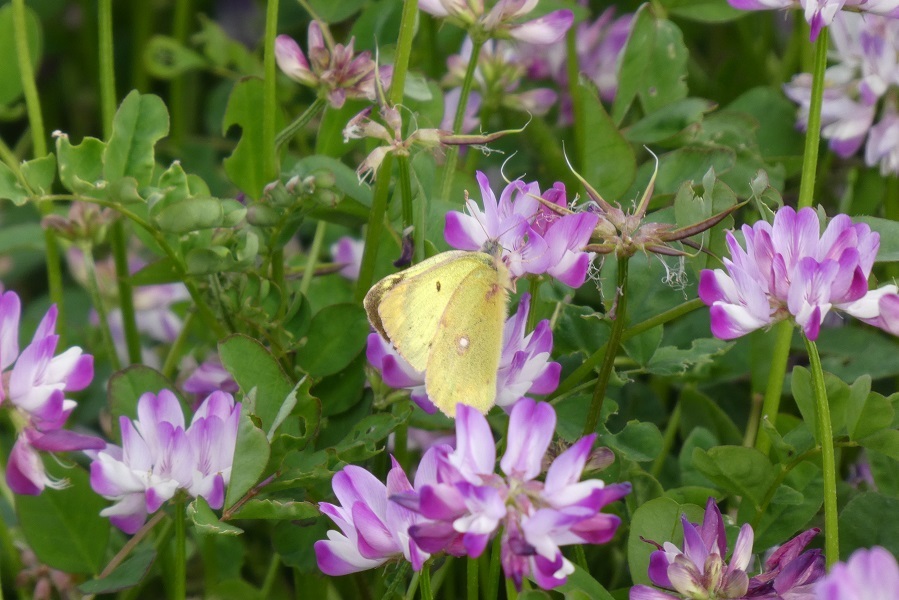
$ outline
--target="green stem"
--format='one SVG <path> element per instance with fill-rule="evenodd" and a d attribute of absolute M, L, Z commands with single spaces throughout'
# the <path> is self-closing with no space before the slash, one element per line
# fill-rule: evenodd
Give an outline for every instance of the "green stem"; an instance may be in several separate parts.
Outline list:
<path fill-rule="evenodd" d="M 536 328 L 537 322 L 537 310 L 536 312 L 538 294 L 540 285 L 540 278 L 537 276 L 531 276 L 529 284 L 529 291 L 530 297 L 528 317 L 526 327 L 526 331 L 532 331 Z"/>
<path fill-rule="evenodd" d="M 500 538 L 498 537 L 493 540 L 493 547 L 491 553 L 487 584 L 487 593 L 484 597 L 489 599 L 498 598 L 499 583 L 500 579 L 501 555 L 501 545 Z"/>
<path fill-rule="evenodd" d="M 297 118 L 278 133 L 275 139 L 276 152 L 280 150 L 283 145 L 288 142 L 312 120 L 316 116 L 324 110 L 327 106 L 327 101 L 323 98 L 319 97 L 302 113 Z"/>
<path fill-rule="evenodd" d="M 810 369 L 815 397 L 817 436 L 821 449 L 824 484 L 824 524 L 826 564 L 828 568 L 839 560 L 838 515 L 836 473 L 836 465 L 831 418 L 820 357 L 815 343 L 803 335 L 810 362 Z"/>
<path fill-rule="evenodd" d="M 147 44 L 153 32 L 155 10 L 152 2 L 133 2 L 131 6 L 131 36 L 132 50 L 131 65 L 132 77 L 131 82 L 132 88 L 136 89 L 143 93 L 149 91 L 150 78 L 146 68 L 146 63 L 144 55 Z"/>
<path fill-rule="evenodd" d="M 469 557 L 467 560 L 467 600 L 478 600 L 479 594 L 479 560 L 474 558 Z"/>
<path fill-rule="evenodd" d="M 264 44 L 264 77 L 263 114 L 263 141 L 264 173 L 268 179 L 273 179 L 280 171 L 278 164 L 278 153 L 276 147 L 276 112 L 277 108 L 276 95 L 276 75 L 275 42 L 277 32 L 279 5 L 279 0 L 268 0 L 267 3 Z"/>
<path fill-rule="evenodd" d="M 779 409 L 790 350 L 790 345 L 793 334 L 793 324 L 789 321 L 784 321 L 773 326 L 773 334 L 775 338 L 773 353 L 770 360 L 770 371 L 759 419 L 768 421 L 775 425 Z M 763 431 L 764 427 L 758 426 L 755 447 L 767 455 L 771 446 L 771 439 Z"/>
<path fill-rule="evenodd" d="M 84 245 L 82 248 L 87 278 L 88 290 L 99 318 L 101 335 L 105 348 L 114 371 L 118 371 L 122 368 L 113 339 L 104 302 L 100 290 L 98 282 L 92 248 L 88 245 Z"/>
<path fill-rule="evenodd" d="M 165 511 L 160 510 L 155 513 L 122 547 L 108 564 L 104 568 L 97 579 L 102 579 L 106 577 L 114 571 L 143 539 L 166 515 Z"/>
<path fill-rule="evenodd" d="M 129 278 L 130 274 L 127 253 L 127 244 L 123 220 L 117 219 L 110 229 L 109 239 L 113 254 L 115 266 L 120 308 L 122 313 L 123 325 L 129 363 L 134 364 L 140 363 L 142 359 L 139 332 L 137 327 L 132 288 Z"/>
<path fill-rule="evenodd" d="M 813 202 L 820 136 L 821 124 L 821 113 L 826 65 L 829 32 L 827 26 L 821 30 L 816 43 L 814 69 L 807 130 L 804 151 L 798 206 L 800 208 L 812 206 Z"/>
<path fill-rule="evenodd" d="M 378 172 L 373 193 L 373 199 L 366 234 L 365 244 L 360 269 L 360 275 L 357 281 L 356 300 L 361 302 L 372 284 L 377 253 L 384 227 L 384 219 L 388 201 L 390 177 L 393 163 L 393 154 L 388 154 L 384 159 Z"/>
<path fill-rule="evenodd" d="M 566 63 L 568 92 L 570 97 L 572 109 L 574 142 L 574 165 L 583 173 L 585 169 L 584 158 L 581 154 L 581 150 L 584 146 L 583 142 L 584 130 L 577 125 L 583 122 L 583 105 L 580 92 L 579 81 L 580 73 L 576 43 L 577 39 L 577 28 L 571 26 L 566 35 L 566 49 L 567 59 Z"/>
<path fill-rule="evenodd" d="M 17 59 L 31 134 L 35 158 L 43 158 L 48 152 L 41 106 L 35 80 L 34 69 L 28 47 L 25 0 L 12 0 L 13 26 Z M 65 344 L 63 339 L 66 331 L 64 311 L 61 260 L 56 233 L 46 228 L 44 234 L 48 275 L 49 296 L 58 309 L 57 330 L 60 335 L 60 345 Z M 52 214 L 52 205 L 47 202 L 42 202 L 38 205 L 42 215 Z"/>
<path fill-rule="evenodd" d="M 186 504 L 182 495 L 179 495 L 174 506 L 175 547 L 174 570 L 173 578 L 174 582 L 174 593 L 173 595 L 175 600 L 184 600 L 186 596 L 186 531 L 185 522 Z"/>
<path fill-rule="evenodd" d="M 430 579 L 430 565 L 424 564 L 420 572 L 420 578 L 419 582 L 422 600 L 432 600 L 433 598 Z"/>
<path fill-rule="evenodd" d="M 314 275 L 316 264 L 322 248 L 328 224 L 324 221 L 318 221 L 314 235 L 312 244 L 309 250 L 300 287 L 300 293 L 306 295 L 309 289 Z"/>
<path fill-rule="evenodd" d="M 412 226 L 414 217 L 413 210 L 410 163 L 408 155 L 399 155 L 396 157 L 398 169 L 398 178 L 399 188 L 402 199 L 402 223 L 404 232 Z M 415 238 L 420 237 L 420 232 L 416 231 L 414 233 Z"/>
<path fill-rule="evenodd" d="M 885 218 L 895 221 L 899 221 L 899 176 L 894 174 L 885 177 L 884 214 Z M 886 264 L 886 273 L 888 277 L 895 280 L 899 277 L 899 264 L 894 262 Z"/>
<path fill-rule="evenodd" d="M 627 279 L 629 256 L 618 257 L 618 271 L 615 304 L 615 316 L 605 355 L 601 366 L 584 429 L 584 435 L 595 432 L 599 419 L 608 383 L 614 366 L 614 362 L 620 346 L 626 320 L 627 298 Z"/>
<path fill-rule="evenodd" d="M 272 553 L 269 565 L 260 593 L 260 597 L 265 598 L 271 597 L 271 592 L 277 577 L 280 564 L 280 555 L 276 553 Z"/>
<path fill-rule="evenodd" d="M 589 566 L 587 562 L 585 551 L 583 545 L 577 544 L 574 549 L 575 553 L 575 561 L 585 572 L 589 574 Z"/>
<path fill-rule="evenodd" d="M 167 354 L 161 370 L 162 374 L 168 379 L 172 379 L 181 357 L 184 344 L 187 338 L 190 327 L 194 318 L 195 313 L 192 311 L 187 313 L 186 317 L 178 334 L 171 346 Z"/>
<path fill-rule="evenodd" d="M 696 298 L 666 311 L 629 328 L 623 333 L 621 341 L 625 341 L 656 326 L 662 325 L 706 305 L 700 299 Z M 608 342 L 599 348 L 561 383 L 550 398 L 555 399 L 577 387 L 600 363 L 605 354 Z"/>
<path fill-rule="evenodd" d="M 415 33 L 415 26 L 418 10 L 418 0 L 405 0 L 402 13 L 398 37 L 393 71 L 388 99 L 391 106 L 403 103 L 405 81 L 411 55 L 412 45 Z"/>
<path fill-rule="evenodd" d="M 477 36 L 472 36 L 472 48 L 468 65 L 462 82 L 458 104 L 453 123 L 453 133 L 458 135 L 461 131 L 468 100 L 474 80 L 474 75 L 478 65 L 480 52 L 484 42 Z M 441 196 L 444 200 L 449 201 L 452 187 L 452 183 L 458 159 L 459 146 L 452 146 L 446 150 L 446 159 L 444 167 L 444 177 Z"/>
<path fill-rule="evenodd" d="M 658 479 L 664 467 L 666 457 L 672 455 L 671 451 L 675 442 L 680 423 L 681 413 L 681 405 L 678 400 L 669 418 L 663 437 L 663 442 L 661 450 L 652 465 L 650 472 L 652 476 Z"/>
<path fill-rule="evenodd" d="M 420 572 L 414 572 L 411 579 L 405 595 L 403 600 L 413 600 L 419 586 Z"/>
<path fill-rule="evenodd" d="M 175 145 L 181 147 L 185 140 L 191 108 L 187 92 L 187 76 L 181 74 L 172 79 L 170 85 L 170 107 L 172 112 L 171 127 L 171 138 Z M 192 0 L 176 0 L 173 19 L 172 34 L 174 39 L 181 44 L 186 44 L 190 25 L 190 20 L 193 13 Z"/>
<path fill-rule="evenodd" d="M 99 0 L 98 5 L 99 70 L 99 76 L 101 111 L 104 137 L 108 140 L 111 135 L 116 106 L 115 78 L 112 24 L 112 0 Z"/>

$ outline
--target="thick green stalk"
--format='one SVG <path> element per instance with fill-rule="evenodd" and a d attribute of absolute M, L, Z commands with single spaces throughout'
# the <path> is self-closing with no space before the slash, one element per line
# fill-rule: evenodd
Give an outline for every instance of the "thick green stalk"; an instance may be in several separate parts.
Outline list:
<path fill-rule="evenodd" d="M 279 4 L 279 0 L 267 0 L 267 4 L 264 43 L 264 73 L 263 112 L 263 144 L 264 172 L 267 177 L 276 177 L 280 171 L 276 146 L 276 113 L 277 109 L 276 94 L 276 75 L 275 42 L 277 31 Z"/>
<path fill-rule="evenodd" d="M 87 278 L 88 290 L 99 318 L 101 335 L 105 348 L 114 371 L 121 370 L 121 365 L 112 335 L 108 320 L 107 313 L 98 282 L 92 248 L 86 244 L 83 248 L 83 255 Z"/>
<path fill-rule="evenodd" d="M 418 8 L 418 0 L 405 0 L 402 13 L 390 89 L 388 96 L 389 104 L 394 106 L 402 103 L 406 76 L 411 55 L 412 44 L 415 32 L 415 24 Z"/>
<path fill-rule="evenodd" d="M 41 107 L 35 80 L 34 68 L 28 48 L 25 0 L 12 0 L 13 26 L 17 59 L 31 134 L 35 158 L 42 158 L 48 153 Z M 48 274 L 48 284 L 51 301 L 58 307 L 57 330 L 60 335 L 60 345 L 64 344 L 63 338 L 66 331 L 64 314 L 61 260 L 55 232 L 45 228 L 44 233 Z M 52 212 L 52 205 L 48 202 L 42 202 L 38 205 L 42 215 L 46 216 Z"/>
<path fill-rule="evenodd" d="M 424 564 L 420 572 L 420 579 L 419 581 L 422 600 L 432 600 L 433 596 L 431 588 L 430 575 L 430 564 Z"/>
<path fill-rule="evenodd" d="M 574 164 L 581 173 L 585 171 L 584 158 L 579 151 L 584 147 L 582 139 L 585 132 L 578 124 L 582 123 L 583 105 L 581 98 L 579 83 L 580 72 L 577 51 L 577 27 L 571 27 L 566 34 L 566 52 L 567 56 L 566 63 L 568 92 L 570 97 L 572 110 L 574 142 Z"/>
<path fill-rule="evenodd" d="M 187 94 L 188 76 L 181 74 L 172 79 L 170 85 L 170 109 L 172 113 L 171 126 L 171 138 L 177 146 L 182 146 L 185 140 L 188 124 L 191 118 L 191 104 Z M 176 0 L 173 19 L 172 34 L 173 38 L 181 44 L 186 44 L 190 26 L 190 20 L 193 15 L 193 0 Z"/>
<path fill-rule="evenodd" d="M 461 132 L 463 122 L 468 101 L 474 80 L 474 75 L 477 68 L 480 52 L 484 42 L 475 35 L 472 39 L 472 48 L 470 57 L 461 87 L 460 96 L 453 123 L 453 133 L 457 134 Z M 444 177 L 441 196 L 444 200 L 449 200 L 451 192 L 453 179 L 458 159 L 459 150 L 458 146 L 452 146 L 446 150 L 446 160 L 444 166 Z"/>
<path fill-rule="evenodd" d="M 603 362 L 601 366 L 590 407 L 583 431 L 585 435 L 595 432 L 599 419 L 607 387 L 614 365 L 614 361 L 621 344 L 626 320 L 628 269 L 629 257 L 619 257 L 615 305 L 615 317 Z"/>
<path fill-rule="evenodd" d="M 131 87 L 143 93 L 149 92 L 150 78 L 146 68 L 145 49 L 153 31 L 155 10 L 152 2 L 135 2 L 130 5 L 132 55 L 131 60 Z"/>
<path fill-rule="evenodd" d="M 116 99 L 112 23 L 112 0 L 98 0 L 99 73 L 99 78 L 102 122 L 105 138 L 109 139 L 117 105 Z"/>
<path fill-rule="evenodd" d="M 812 89 L 802 167 L 798 207 L 811 207 L 813 203 L 820 137 L 821 121 L 821 109 L 823 100 L 824 78 L 827 60 L 828 28 L 824 27 L 821 31 L 816 42 Z M 786 371 L 792 333 L 792 323 L 781 323 L 776 326 L 776 338 L 765 395 L 760 418 L 775 421 L 778 413 Z M 766 435 L 758 434 L 756 440 L 756 448 L 766 453 L 770 448 L 770 441 Z"/>
<path fill-rule="evenodd" d="M 623 331 L 621 342 L 625 341 L 656 326 L 662 325 L 679 317 L 687 314 L 705 305 L 701 299 L 696 298 L 648 319 Z M 600 363 L 605 354 L 608 342 L 599 348 L 561 383 L 557 389 L 552 395 L 552 399 L 557 398 L 578 386 Z"/>
<path fill-rule="evenodd" d="M 302 113 L 292 122 L 279 132 L 275 139 L 276 152 L 280 150 L 283 145 L 288 142 L 312 120 L 316 116 L 324 110 L 327 106 L 327 101 L 323 98 L 319 97 Z"/>
<path fill-rule="evenodd" d="M 402 223 L 404 232 L 413 225 L 414 216 L 413 209 L 411 179 L 411 171 L 409 157 L 406 155 L 397 155 L 396 158 L 398 169 L 398 181 L 402 204 Z M 416 238 L 421 234 L 416 230 L 414 234 Z"/>
<path fill-rule="evenodd" d="M 173 581 L 174 579 L 174 591 L 173 596 L 175 600 L 185 600 L 186 596 L 186 529 L 185 525 L 186 519 L 186 504 L 183 495 L 179 495 L 174 504 L 175 552 Z"/>
<path fill-rule="evenodd" d="M 323 221 L 318 221 L 311 246 L 308 253 L 307 260 L 304 270 L 299 292 L 305 295 L 308 293 L 314 274 L 318 258 L 320 254 L 327 228 L 327 222 Z M 279 284 L 283 286 L 283 268 L 282 271 L 282 280 Z M 282 294 L 284 290 L 282 286 Z"/>
<path fill-rule="evenodd" d="M 487 593 L 484 597 L 489 599 L 498 598 L 498 594 L 500 578 L 501 556 L 501 538 L 498 537 L 493 540 L 493 546 L 491 554 L 487 582 Z"/>
<path fill-rule="evenodd" d="M 666 457 L 672 455 L 671 451 L 675 441 L 679 427 L 681 416 L 681 405 L 678 400 L 670 416 L 663 435 L 663 442 L 661 450 L 659 454 L 654 461 L 650 470 L 650 474 L 655 478 L 659 478 L 664 467 Z"/>
<path fill-rule="evenodd" d="M 167 354 L 161 370 L 162 374 L 168 379 L 172 379 L 177 368 L 180 359 L 182 355 L 182 350 L 190 329 L 191 324 L 194 318 L 195 312 L 192 311 L 187 313 L 186 317 L 176 338 L 172 344 Z"/>
<path fill-rule="evenodd" d="M 810 370 L 815 398 L 817 435 L 821 449 L 824 484 L 824 524 L 826 564 L 828 568 L 839 560 L 838 513 L 836 479 L 836 465 L 831 418 L 824 380 L 824 375 L 816 344 L 803 335 L 810 362 Z"/>
<path fill-rule="evenodd" d="M 467 600 L 478 600 L 479 596 L 479 559 L 469 557 L 467 560 Z"/>
<path fill-rule="evenodd" d="M 384 159 L 378 172 L 373 193 L 373 199 L 366 234 L 365 244 L 360 269 L 360 275 L 357 281 L 356 300 L 361 301 L 372 284 L 377 251 L 384 228 L 384 219 L 388 201 L 390 176 L 393 163 L 393 154 L 388 154 Z"/>
<path fill-rule="evenodd" d="M 281 562 L 279 553 L 273 552 L 270 561 L 268 569 L 260 591 L 260 597 L 265 598 L 271 597 L 272 589 L 276 580 Z"/>

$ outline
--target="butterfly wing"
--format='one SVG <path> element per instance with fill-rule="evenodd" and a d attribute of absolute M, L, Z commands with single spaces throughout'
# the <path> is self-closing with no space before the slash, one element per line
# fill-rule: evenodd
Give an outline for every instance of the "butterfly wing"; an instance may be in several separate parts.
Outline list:
<path fill-rule="evenodd" d="M 502 274 L 490 255 L 478 253 L 479 266 L 471 271 L 455 290 L 437 325 L 427 365 L 425 384 L 429 398 L 445 414 L 454 418 L 457 403 L 469 405 L 484 413 L 492 407 L 496 397 L 497 371 L 501 356 L 503 329 L 506 315 L 508 296 L 502 281 Z"/>
<path fill-rule="evenodd" d="M 401 272 L 387 277 L 376 283 L 366 295 L 364 303 L 370 322 L 383 337 L 392 343 L 399 353 L 417 370 L 424 371 L 428 365 L 431 343 L 437 331 L 439 321 L 444 314 L 453 294 L 468 275 L 484 266 L 483 258 L 492 261 L 489 256 L 465 251 L 452 251 L 439 254 Z"/>

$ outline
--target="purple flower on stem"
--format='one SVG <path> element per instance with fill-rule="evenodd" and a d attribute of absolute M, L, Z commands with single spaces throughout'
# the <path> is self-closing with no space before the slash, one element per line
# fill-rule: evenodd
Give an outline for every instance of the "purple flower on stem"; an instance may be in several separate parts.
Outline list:
<path fill-rule="evenodd" d="M 378 67 L 371 57 L 370 52 L 365 51 L 354 56 L 354 39 L 351 39 L 348 45 L 334 44 L 329 34 L 326 39 L 321 26 L 317 21 L 311 21 L 308 31 L 308 60 L 294 39 L 285 35 L 278 35 L 275 44 L 275 56 L 279 67 L 288 77 L 306 86 L 318 89 L 319 93 L 335 108 L 342 108 L 347 98 L 375 100 L 375 77 L 380 77 L 383 86 L 388 87 L 392 73 L 392 67 L 386 66 Z"/>
<path fill-rule="evenodd" d="M 893 555 L 881 546 L 869 549 L 857 549 L 845 563 L 838 563 L 833 566 L 829 574 L 816 584 L 815 589 L 816 600 L 892 600 L 899 597 L 899 565 Z"/>
<path fill-rule="evenodd" d="M 341 531 L 329 531 L 327 540 L 316 541 L 314 548 L 319 568 L 327 575 L 337 576 L 375 568 L 390 560 L 405 558 L 417 572 L 429 556 L 408 535 L 409 526 L 421 519 L 417 514 L 398 504 L 387 500 L 394 495 L 408 492 L 413 489 L 406 475 L 397 461 L 391 457 L 393 467 L 388 475 L 386 486 L 365 469 L 350 464 L 333 476 L 332 487 L 340 504 L 319 503 L 320 510 L 335 522 Z M 416 478 L 416 485 L 423 485 L 426 477 L 433 469 L 422 463 Z"/>
<path fill-rule="evenodd" d="M 103 440 L 62 429 L 77 404 L 74 400 L 65 398 L 66 392 L 77 391 L 87 388 L 93 377 L 93 357 L 82 353 L 81 347 L 73 347 L 55 356 L 59 338 L 55 333 L 57 310 L 53 305 L 42 319 L 31 342 L 20 354 L 18 340 L 21 305 L 19 297 L 12 291 L 4 293 L 0 285 L 0 403 L 7 402 L 14 410 L 12 419 L 20 433 L 11 451 L 6 473 L 7 483 L 16 494 L 39 495 L 45 487 L 57 488 L 64 487 L 65 482 L 51 479 L 45 470 L 38 451 L 66 451 L 103 448 Z"/>
<path fill-rule="evenodd" d="M 516 180 L 505 186 L 498 202 L 486 176 L 479 171 L 476 176 L 481 190 L 484 210 L 471 198 L 466 199 L 467 214 L 454 211 L 447 213 L 444 237 L 451 246 L 464 250 L 479 250 L 493 241 L 501 245 L 503 258 L 515 278 L 528 274 L 549 273 L 572 287 L 579 287 L 585 281 L 592 254 L 582 251 L 600 217 L 591 213 L 573 213 L 562 216 L 548 214 L 537 199 L 541 195 L 537 182 L 527 183 Z M 547 194 L 564 205 L 564 188 L 557 184 Z"/>
<path fill-rule="evenodd" d="M 538 5 L 538 0 L 500 0 L 485 14 L 484 1 L 470 2 L 466 0 L 420 0 L 419 6 L 421 10 L 439 18 L 446 18 L 484 39 L 491 38 L 514 38 L 521 41 L 537 44 L 548 44 L 556 42 L 563 37 L 573 22 L 574 16 L 570 9 L 557 10 L 538 18 L 525 21 L 524 18 Z"/>
<path fill-rule="evenodd" d="M 825 573 L 825 561 L 820 549 L 802 551 L 820 531 L 816 527 L 798 535 L 775 550 L 765 562 L 763 572 L 750 579 L 747 598 L 757 598 L 767 600 L 811 600 L 815 584 Z"/>
<path fill-rule="evenodd" d="M 833 307 L 872 323 L 889 328 L 883 321 L 890 313 L 879 307 L 895 302 L 896 286 L 886 286 L 878 290 L 868 291 L 868 279 L 879 245 L 879 235 L 864 224 L 853 224 L 849 217 L 841 214 L 833 218 L 822 235 L 817 214 L 811 207 L 798 211 L 785 206 L 775 214 L 773 225 L 763 221 L 742 228 L 746 246 L 745 251 L 731 232 L 726 235 L 731 257 L 723 259 L 728 273 L 720 269 L 702 271 L 698 295 L 710 307 L 712 333 L 720 339 L 733 339 L 787 317 L 793 318 L 811 341 L 817 338 L 823 319 Z M 899 327 L 893 320 L 892 327 Z"/>
<path fill-rule="evenodd" d="M 232 395 L 222 392 L 214 392 L 203 401 L 194 415 L 190 426 L 185 429 L 184 417 L 179 401 L 171 391 L 163 390 L 157 395 L 146 393 L 138 400 L 138 421 L 121 416 L 122 447 L 110 444 L 98 452 L 91 452 L 91 485 L 94 491 L 115 503 L 102 511 L 101 515 L 110 517 L 111 522 L 126 533 L 135 533 L 150 514 L 181 490 L 194 497 L 203 496 L 212 508 L 221 508 L 224 501 L 225 488 L 230 478 L 241 407 L 240 403 L 235 404 Z"/>
<path fill-rule="evenodd" d="M 500 462 L 502 475 L 495 473 L 496 447 L 491 430 L 484 416 L 471 407 L 458 405 L 456 420 L 457 449 L 437 445 L 428 450 L 422 461 L 434 461 L 433 481 L 391 499 L 420 514 L 425 520 L 410 527 L 409 533 L 422 549 L 432 553 L 444 550 L 452 554 L 479 557 L 498 528 L 502 526 L 502 563 L 506 577 L 511 578 L 519 589 L 524 577 L 532 577 L 541 588 L 548 589 L 563 584 L 575 567 L 560 552 L 563 545 L 607 542 L 612 538 L 620 522 L 616 516 L 600 513 L 601 508 L 629 493 L 630 485 L 626 483 L 607 486 L 600 480 L 580 480 L 596 436 L 592 434 L 581 439 L 556 458 L 549 467 L 544 482 L 536 480 L 543 470 L 543 460 L 555 431 L 556 415 L 551 405 L 524 398 L 513 406 L 510 416 L 506 450 Z"/>
<path fill-rule="evenodd" d="M 548 319 L 541 321 L 532 332 L 525 334 L 530 298 L 530 294 L 523 294 L 516 314 L 506 320 L 503 335 L 503 344 L 497 376 L 497 387 L 496 404 L 507 411 L 528 393 L 547 394 L 555 390 L 558 385 L 562 365 L 550 361 L 553 339 Z M 428 413 L 434 413 L 437 409 L 427 396 L 424 373 L 415 370 L 378 333 L 371 333 L 368 338 L 367 357 L 370 364 L 380 371 L 384 383 L 395 389 L 410 389 L 412 400 Z"/>
<path fill-rule="evenodd" d="M 352 281 L 357 280 L 359 275 L 364 247 L 364 241 L 355 239 L 348 236 L 342 236 L 336 243 L 332 245 L 330 251 L 335 262 L 343 265 L 343 268 L 339 271 L 340 275 Z"/>
<path fill-rule="evenodd" d="M 822 28 L 831 25 L 840 10 L 844 8 L 858 12 L 867 12 L 890 17 L 899 17 L 899 1 L 895 0 L 734 0 L 728 0 L 729 4 L 735 8 L 742 10 L 763 10 L 801 8 L 804 13 L 804 17 L 811 27 L 811 41 L 816 40 Z"/>
<path fill-rule="evenodd" d="M 197 404 L 215 391 L 221 391 L 233 394 L 238 392 L 239 386 L 232 376 L 224 367 L 218 355 L 213 354 L 193 370 L 180 387 L 186 392 L 197 396 Z"/>

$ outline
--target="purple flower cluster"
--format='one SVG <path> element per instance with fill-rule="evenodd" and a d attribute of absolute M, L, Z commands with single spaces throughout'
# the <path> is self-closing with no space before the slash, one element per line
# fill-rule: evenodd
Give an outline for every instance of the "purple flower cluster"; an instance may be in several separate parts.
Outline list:
<path fill-rule="evenodd" d="M 53 305 L 42 319 L 29 345 L 20 354 L 18 341 L 21 304 L 19 297 L 13 291 L 5 292 L 0 285 L 0 403 L 7 403 L 13 409 L 12 420 L 20 432 L 10 454 L 6 470 L 6 479 L 10 489 L 19 494 L 39 495 L 45 487 L 58 488 L 65 486 L 65 482 L 52 479 L 46 472 L 39 451 L 68 451 L 103 448 L 103 440 L 62 429 L 77 404 L 74 400 L 65 398 L 67 392 L 79 391 L 88 386 L 93 378 L 93 357 L 83 353 L 80 347 L 72 347 L 56 356 L 59 337 L 55 332 L 57 309 Z"/>
<path fill-rule="evenodd" d="M 354 38 L 345 46 L 341 44 L 334 44 L 329 37 L 327 45 L 321 25 L 313 19 L 308 28 L 308 60 L 295 40 L 285 35 L 279 35 L 275 42 L 275 56 L 279 67 L 291 79 L 309 87 L 314 88 L 335 108 L 341 108 L 347 99 L 362 98 L 375 101 L 375 77 L 380 77 L 383 86 L 388 87 L 392 74 L 392 67 L 386 66 L 378 67 L 367 50 L 354 56 Z"/>
<path fill-rule="evenodd" d="M 785 206 L 775 214 L 773 225 L 763 221 L 741 227 L 746 248 L 742 247 L 731 232 L 726 235 L 731 257 L 723 259 L 728 273 L 720 269 L 702 271 L 698 295 L 710 307 L 712 333 L 720 339 L 733 339 L 790 316 L 803 330 L 808 339 L 815 340 L 825 317 L 831 309 L 837 309 L 894 333 L 899 330 L 899 321 L 894 320 L 899 312 L 899 301 L 895 284 L 868 291 L 868 280 L 879 245 L 879 235 L 864 224 L 853 224 L 849 217 L 841 214 L 832 219 L 822 235 L 817 213 L 811 207 L 797 211 Z"/>
<path fill-rule="evenodd" d="M 506 186 L 497 201 L 486 175 L 478 171 L 476 177 L 480 187 L 484 210 L 471 197 L 466 200 L 466 213 L 452 211 L 447 214 L 444 237 L 451 246 L 458 249 L 475 251 L 480 250 L 489 242 L 497 242 L 503 248 L 503 259 L 514 278 L 529 274 L 547 274 L 572 287 L 580 287 L 584 283 L 594 254 L 582 251 L 599 220 L 598 215 L 588 212 L 559 215 L 545 208 L 536 198 L 542 195 L 537 182 L 525 183 L 517 179 Z M 558 182 L 542 196 L 546 200 L 563 208 L 567 205 L 564 185 Z"/>
<path fill-rule="evenodd" d="M 667 541 L 651 554 L 648 574 L 653 584 L 665 591 L 644 585 L 633 586 L 630 591 L 629 600 L 670 600 L 679 598 L 698 599 L 745 599 L 754 598 L 770 600 L 795 599 L 812 599 L 812 588 L 824 574 L 824 559 L 819 550 L 802 551 L 817 533 L 818 529 L 811 529 L 795 537 L 772 553 L 766 562 L 763 573 L 750 578 L 746 572 L 751 562 L 754 533 L 750 524 L 741 526 L 729 563 L 725 561 L 727 543 L 723 519 L 714 499 L 709 497 L 702 525 L 691 524 L 683 515 L 684 550 Z"/>
<path fill-rule="evenodd" d="M 111 518 L 111 522 L 126 533 L 135 533 L 152 513 L 181 490 L 194 497 L 203 496 L 212 508 L 221 508 L 224 501 L 225 487 L 229 481 L 237 435 L 241 405 L 229 394 L 215 391 L 200 404 L 187 428 L 180 403 L 171 391 L 163 390 L 157 395 L 147 392 L 138 400 L 138 419 L 133 422 L 126 417 L 120 417 L 122 447 L 110 444 L 98 452 L 89 452 L 92 458 L 90 482 L 95 492 L 115 502 L 100 513 Z"/>
<path fill-rule="evenodd" d="M 899 17 L 899 1 L 895 0 L 728 0 L 730 5 L 740 10 L 763 10 L 801 8 L 804 13 L 804 17 L 811 27 L 811 41 L 815 40 L 823 27 L 831 25 L 842 9 L 851 10 L 857 12 L 865 12 L 892 17 Z"/>
<path fill-rule="evenodd" d="M 892 600 L 899 597 L 899 566 L 895 557 L 888 551 L 880 546 L 869 549 L 857 549 L 845 563 L 835 564 L 829 574 L 816 584 L 814 599 L 819 600 Z"/>
<path fill-rule="evenodd" d="M 485 38 L 511 38 L 534 44 L 548 44 L 558 41 L 573 24 L 574 14 L 568 9 L 557 10 L 535 19 L 525 20 L 528 14 L 536 8 L 539 0 L 500 0 L 486 13 L 483 0 L 420 0 L 419 6 L 421 10 L 439 18 L 444 18 L 454 22 L 473 34 Z"/>
<path fill-rule="evenodd" d="M 547 319 L 537 324 L 536 329 L 525 336 L 529 307 L 530 294 L 524 294 L 521 299 L 518 312 L 507 320 L 504 328 L 502 349 L 497 377 L 497 387 L 496 404 L 507 411 L 528 393 L 547 394 L 555 390 L 558 384 L 561 370 L 561 364 L 549 361 L 553 343 L 552 332 Z M 409 389 L 413 400 L 426 412 L 434 413 L 437 409 L 427 396 L 424 373 L 417 371 L 385 340 L 377 332 L 368 336 L 367 355 L 369 363 L 379 370 L 385 383 L 395 389 Z"/>
<path fill-rule="evenodd" d="M 337 523 L 343 533 L 331 532 L 328 540 L 315 544 L 320 568 L 328 574 L 344 574 L 377 566 L 392 558 L 405 557 L 417 570 L 429 554 L 445 551 L 452 555 L 478 557 L 502 526 L 502 562 L 505 574 L 520 588 L 524 577 L 532 577 L 544 590 L 563 584 L 574 567 L 559 550 L 562 545 L 607 542 L 612 538 L 621 520 L 599 510 L 630 492 L 630 483 L 606 485 L 600 480 L 580 480 L 596 436 L 587 435 L 557 457 L 548 468 L 543 482 L 538 480 L 555 429 L 556 415 L 552 406 L 525 398 L 516 403 L 511 412 L 505 453 L 500 462 L 502 475 L 496 473 L 496 445 L 486 418 L 471 407 L 459 405 L 456 420 L 457 449 L 444 445 L 433 446 L 423 455 L 413 488 L 395 461 L 386 487 L 361 468 L 347 467 L 334 478 L 333 488 L 342 506 L 321 503 L 321 509 Z"/>
<path fill-rule="evenodd" d="M 896 93 L 899 88 L 899 20 L 871 15 L 862 15 L 844 12 L 837 16 L 831 28 L 832 39 L 836 50 L 837 63 L 827 69 L 822 108 L 822 136 L 829 141 L 830 148 L 841 157 L 850 157 L 865 144 L 864 159 L 868 166 L 879 165 L 882 175 L 899 175 L 899 110 L 896 103 Z M 785 87 L 786 96 L 801 106 L 798 127 L 806 128 L 811 96 L 811 74 L 804 73 L 796 76 Z"/>

